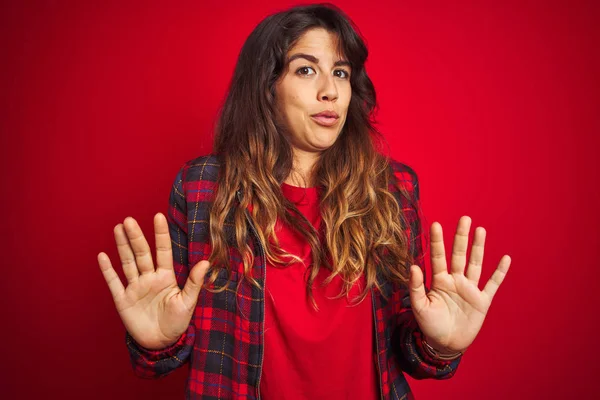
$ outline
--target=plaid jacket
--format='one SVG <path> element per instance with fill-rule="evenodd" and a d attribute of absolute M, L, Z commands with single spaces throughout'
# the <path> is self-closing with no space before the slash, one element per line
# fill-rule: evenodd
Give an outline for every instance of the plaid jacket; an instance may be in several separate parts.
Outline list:
<path fill-rule="evenodd" d="M 126 332 L 126 342 L 135 375 L 144 378 L 161 378 L 187 362 L 190 366 L 185 399 L 260 399 L 259 391 L 263 353 L 263 342 L 265 303 L 263 291 L 243 281 L 236 296 L 236 285 L 243 275 L 240 253 L 232 248 L 229 255 L 232 262 L 231 283 L 228 289 L 217 294 L 201 290 L 194 315 L 187 330 L 177 343 L 163 350 L 153 351 L 143 348 Z M 429 378 L 442 379 L 451 377 L 457 369 L 460 358 L 451 362 L 432 359 L 423 351 L 420 331 L 412 312 L 407 288 L 385 281 L 380 276 L 379 281 L 387 301 L 377 289 L 372 289 L 372 303 L 376 336 L 374 349 L 382 399 L 412 399 L 413 397 L 403 372 L 417 379 Z M 219 168 L 218 157 L 209 154 L 186 162 L 178 172 L 170 194 L 167 218 L 172 241 L 174 266 L 178 284 L 182 289 L 187 279 L 189 267 L 211 255 L 208 216 L 208 207 L 214 194 Z M 391 166 L 398 183 L 405 186 L 413 199 L 408 202 L 391 184 L 390 187 L 407 218 L 407 231 L 410 249 L 417 265 L 424 266 L 423 244 L 425 243 L 421 228 L 418 181 L 415 173 L 410 167 L 393 160 Z M 255 232 L 254 226 L 250 225 L 249 245 L 255 255 L 255 261 L 252 273 L 262 286 L 266 278 L 264 249 Z M 214 287 L 224 286 L 228 278 L 227 271 L 221 270 Z M 232 219 L 225 229 L 231 228 Z"/>

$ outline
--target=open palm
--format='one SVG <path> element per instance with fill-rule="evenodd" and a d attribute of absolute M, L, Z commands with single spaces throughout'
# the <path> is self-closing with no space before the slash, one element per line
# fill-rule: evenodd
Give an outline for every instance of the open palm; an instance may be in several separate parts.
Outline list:
<path fill-rule="evenodd" d="M 131 217 L 126 218 L 123 224 L 118 224 L 114 230 L 115 240 L 125 276 L 129 284 L 125 288 L 105 252 L 98 254 L 98 263 L 111 292 L 118 312 L 126 329 L 134 339 L 142 346 L 149 349 L 159 349 L 167 347 L 178 339 L 187 328 L 195 308 L 205 273 L 210 265 L 208 261 L 201 261 L 192 268 L 183 289 L 178 286 L 173 266 L 171 241 L 167 221 L 164 215 L 157 213 L 154 219 L 156 250 L 156 269 L 154 264 L 150 248 L 137 222 Z"/>
<path fill-rule="evenodd" d="M 471 220 L 468 216 L 463 216 L 459 221 L 453 246 L 450 273 L 447 268 L 442 227 L 435 221 L 431 227 L 431 258 L 433 275 L 430 291 L 426 293 L 421 268 L 415 265 L 411 266 L 411 276 L 409 284 L 411 303 L 416 320 L 428 343 L 438 351 L 451 353 L 459 351 L 463 352 L 474 340 L 481 328 L 494 296 L 509 269 L 511 258 L 507 255 L 503 256 L 492 276 L 481 291 L 478 287 L 482 267 L 486 230 L 480 226 L 476 229 L 468 267 L 465 275 L 466 257 Z"/>

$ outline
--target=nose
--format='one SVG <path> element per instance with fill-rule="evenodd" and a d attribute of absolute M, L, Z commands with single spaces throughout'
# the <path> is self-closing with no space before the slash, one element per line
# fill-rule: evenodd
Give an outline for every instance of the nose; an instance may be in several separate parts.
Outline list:
<path fill-rule="evenodd" d="M 319 100 L 324 101 L 335 101 L 338 97 L 338 93 L 337 88 L 334 77 L 330 75 L 322 75 L 318 95 Z"/>

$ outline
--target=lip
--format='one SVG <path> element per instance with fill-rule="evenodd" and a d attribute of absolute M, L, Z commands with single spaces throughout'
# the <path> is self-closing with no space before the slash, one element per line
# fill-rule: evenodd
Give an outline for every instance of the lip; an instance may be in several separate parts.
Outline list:
<path fill-rule="evenodd" d="M 339 118 L 339 116 L 335 111 L 331 110 L 327 110 L 320 112 L 321 113 L 311 115 L 311 116 L 316 117 L 324 117 L 335 118 Z"/>
<path fill-rule="evenodd" d="M 318 124 L 322 126 L 329 127 L 336 125 L 339 119 L 338 114 L 334 111 L 323 111 L 323 112 L 316 114 L 311 115 L 311 118 Z"/>
<path fill-rule="evenodd" d="M 318 124 L 322 126 L 330 127 L 336 125 L 339 119 L 340 118 L 331 118 L 319 115 L 310 117 Z"/>

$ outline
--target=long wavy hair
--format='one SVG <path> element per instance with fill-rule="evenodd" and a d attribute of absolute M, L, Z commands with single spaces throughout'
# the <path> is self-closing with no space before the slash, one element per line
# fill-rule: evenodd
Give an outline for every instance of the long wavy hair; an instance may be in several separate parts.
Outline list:
<path fill-rule="evenodd" d="M 393 180 L 389 159 L 378 150 L 385 139 L 375 127 L 376 95 L 374 87 L 365 70 L 368 50 L 356 27 L 341 10 L 329 3 L 296 7 L 268 16 L 251 33 L 242 47 L 216 127 L 213 152 L 219 158 L 220 168 L 216 192 L 210 211 L 211 264 L 212 272 L 210 278 L 214 283 L 220 268 L 230 268 L 228 236 L 225 230 L 228 221 L 233 221 L 235 236 L 233 246 L 242 256 L 245 279 L 260 288 L 259 282 L 251 275 L 255 255 L 247 242 L 250 233 L 245 210 L 251 205 L 249 216 L 265 251 L 266 260 L 273 265 L 284 267 L 290 263 L 303 260 L 281 249 L 274 227 L 278 220 L 292 227 L 306 239 L 312 250 L 312 263 L 307 267 L 306 292 L 314 307 L 318 309 L 312 293 L 314 281 L 321 267 L 331 271 L 324 285 L 339 275 L 344 281 L 343 289 L 336 298 L 346 295 L 361 275 L 365 275 L 366 285 L 361 294 L 352 301 L 361 302 L 374 285 L 379 288 L 376 273 L 380 272 L 391 281 L 406 283 L 412 259 L 408 251 L 407 237 L 403 227 L 406 222 L 395 198 L 388 189 Z M 282 193 L 281 184 L 293 170 L 293 149 L 276 117 L 275 84 L 285 71 L 287 53 L 304 33 L 310 28 L 323 28 L 337 36 L 340 50 L 353 69 L 350 79 L 352 95 L 345 123 L 335 143 L 321 154 L 314 167 L 315 184 L 322 189 L 319 204 L 323 222 L 318 233 L 311 224 Z M 409 196 L 404 188 L 397 187 L 402 195 Z M 240 203 L 236 197 L 237 190 L 241 190 Z"/>

